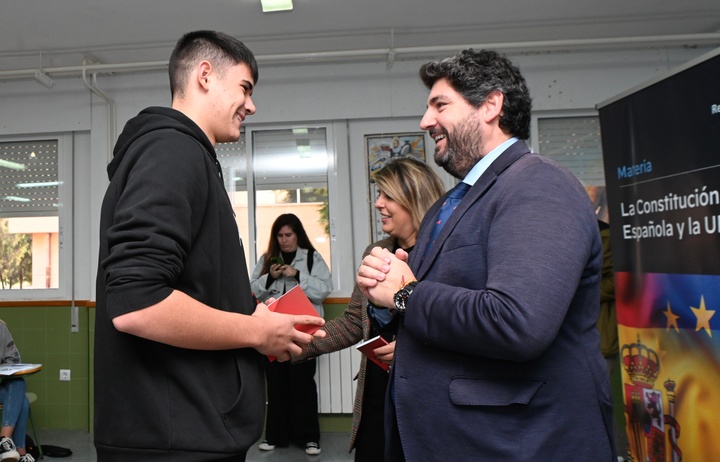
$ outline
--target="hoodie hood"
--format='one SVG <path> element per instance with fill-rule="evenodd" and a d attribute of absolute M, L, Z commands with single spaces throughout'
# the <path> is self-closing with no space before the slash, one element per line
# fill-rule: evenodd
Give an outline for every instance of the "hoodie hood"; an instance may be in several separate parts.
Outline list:
<path fill-rule="evenodd" d="M 153 131 L 173 129 L 191 136 L 201 142 L 217 165 L 217 159 L 214 147 L 205 134 L 196 123 L 179 111 L 171 108 L 159 107 L 151 107 L 141 111 L 138 115 L 127 122 L 115 145 L 113 152 L 113 159 L 107 166 L 108 177 L 111 181 L 127 151 L 135 140 Z"/>

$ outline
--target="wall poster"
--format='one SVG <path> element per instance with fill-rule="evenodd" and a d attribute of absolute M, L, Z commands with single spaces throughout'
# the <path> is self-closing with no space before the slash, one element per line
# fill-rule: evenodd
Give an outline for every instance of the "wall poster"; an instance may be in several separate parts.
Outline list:
<path fill-rule="evenodd" d="M 378 195 L 377 187 L 372 178 L 373 173 L 380 169 L 388 162 L 395 158 L 404 157 L 413 157 L 425 163 L 425 153 L 424 132 L 417 132 L 413 133 L 375 134 L 365 136 L 366 151 L 368 163 L 369 190 L 371 235 L 371 243 L 387 237 L 382 230 L 381 216 L 374 205 Z"/>

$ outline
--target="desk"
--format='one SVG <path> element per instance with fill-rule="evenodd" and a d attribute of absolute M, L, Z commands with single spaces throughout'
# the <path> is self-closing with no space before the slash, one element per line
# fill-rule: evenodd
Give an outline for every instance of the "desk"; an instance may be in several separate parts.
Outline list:
<path fill-rule="evenodd" d="M 17 364 L 4 364 L 0 365 L 0 377 L 5 377 L 26 375 L 33 374 L 41 370 L 43 366 L 42 364 L 35 364 L 19 363 Z"/>

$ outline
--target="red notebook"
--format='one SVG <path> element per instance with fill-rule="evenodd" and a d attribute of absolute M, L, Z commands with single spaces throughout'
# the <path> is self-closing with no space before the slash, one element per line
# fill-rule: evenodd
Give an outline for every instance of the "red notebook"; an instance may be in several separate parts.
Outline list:
<path fill-rule="evenodd" d="M 296 315 L 308 315 L 321 317 L 299 285 L 294 287 L 278 298 L 272 303 L 266 306 L 273 312 Z M 322 326 L 305 324 L 295 325 L 296 329 L 306 333 L 312 334 Z"/>
<path fill-rule="evenodd" d="M 386 371 L 389 370 L 389 365 L 379 360 L 374 353 L 374 350 L 384 345 L 386 345 L 389 343 L 379 335 L 375 337 L 360 343 L 355 347 L 360 351 L 368 357 L 372 361 Z"/>
<path fill-rule="evenodd" d="M 273 312 L 296 315 L 308 315 L 321 317 L 299 285 L 294 287 L 270 304 L 267 305 L 268 309 Z M 318 330 L 321 326 L 306 324 L 295 325 L 295 329 L 306 333 L 311 334 Z M 273 356 L 267 356 L 271 362 L 277 358 Z"/>

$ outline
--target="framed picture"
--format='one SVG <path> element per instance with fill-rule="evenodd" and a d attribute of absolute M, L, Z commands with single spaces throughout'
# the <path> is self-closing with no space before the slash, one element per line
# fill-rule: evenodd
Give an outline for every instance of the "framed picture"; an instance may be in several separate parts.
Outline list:
<path fill-rule="evenodd" d="M 365 136 L 366 152 L 368 164 L 369 191 L 370 205 L 371 240 L 372 242 L 388 237 L 383 231 L 380 213 L 375 209 L 374 205 L 379 193 L 376 185 L 372 179 L 373 173 L 379 170 L 394 158 L 405 157 L 413 157 L 425 163 L 425 143 L 424 132 L 415 132 L 413 133 L 375 134 Z"/>

